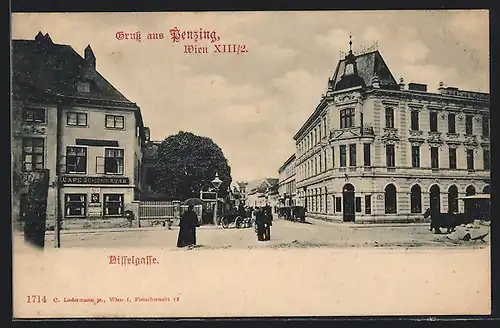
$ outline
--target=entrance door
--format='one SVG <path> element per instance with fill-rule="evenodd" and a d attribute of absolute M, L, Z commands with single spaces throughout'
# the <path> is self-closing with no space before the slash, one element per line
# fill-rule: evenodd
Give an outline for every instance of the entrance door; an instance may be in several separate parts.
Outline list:
<path fill-rule="evenodd" d="M 432 212 L 435 212 L 440 213 L 440 190 L 439 186 L 435 185 L 433 185 L 430 190 L 430 208 Z"/>
<path fill-rule="evenodd" d="M 343 221 L 346 222 L 354 222 L 355 220 L 355 190 L 353 185 L 351 184 L 346 184 L 343 189 Z"/>

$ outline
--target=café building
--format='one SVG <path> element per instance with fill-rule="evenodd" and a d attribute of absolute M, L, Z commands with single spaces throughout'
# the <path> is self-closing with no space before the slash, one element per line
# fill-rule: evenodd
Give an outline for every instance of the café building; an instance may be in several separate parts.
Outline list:
<path fill-rule="evenodd" d="M 140 108 L 124 96 L 96 70 L 96 58 L 90 45 L 85 48 L 83 57 L 70 46 L 53 43 L 48 34 L 38 33 L 34 40 L 13 40 L 13 138 L 12 157 L 14 178 L 13 199 L 13 211 L 14 221 L 22 217 L 26 188 L 21 186 L 22 178 L 35 170 L 48 169 L 50 173 L 50 185 L 47 202 L 47 222 L 49 226 L 59 216 L 62 220 L 103 219 L 123 216 L 126 210 L 138 211 L 142 177 L 142 154 L 146 139 L 146 133 Z"/>

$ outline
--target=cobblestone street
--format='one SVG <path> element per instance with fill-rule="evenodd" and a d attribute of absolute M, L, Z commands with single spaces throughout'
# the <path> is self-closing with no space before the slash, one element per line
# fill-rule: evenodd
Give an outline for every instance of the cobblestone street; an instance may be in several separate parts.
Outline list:
<path fill-rule="evenodd" d="M 275 220 L 271 231 L 271 240 L 266 242 L 258 242 L 253 228 L 246 228 L 238 229 L 234 228 L 226 229 L 210 226 L 203 226 L 197 230 L 197 242 L 199 248 L 230 248 L 234 249 L 268 247 L 277 248 L 300 247 L 409 247 L 479 247 L 489 245 L 489 242 L 454 242 L 448 239 L 446 234 L 436 235 L 430 232 L 428 224 L 419 224 L 402 226 L 388 225 L 362 226 L 352 227 L 354 226 L 338 223 L 331 223 L 311 219 L 306 223 L 299 223 L 280 220 Z M 76 231 L 62 231 L 61 236 L 61 247 L 94 247 L 98 248 L 107 247 L 159 247 L 167 249 L 176 249 L 176 243 L 178 232 L 177 227 L 173 227 L 171 231 L 164 228 L 152 228 L 115 231 L 100 230 L 80 232 Z M 54 247 L 54 233 L 46 233 L 46 248 Z"/>

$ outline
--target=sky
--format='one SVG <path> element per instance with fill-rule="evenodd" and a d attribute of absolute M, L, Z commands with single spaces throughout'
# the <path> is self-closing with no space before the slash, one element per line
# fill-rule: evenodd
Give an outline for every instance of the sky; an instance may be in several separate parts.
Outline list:
<path fill-rule="evenodd" d="M 126 97 L 140 107 L 145 125 L 150 127 L 152 140 L 161 140 L 182 130 L 210 138 L 221 147 L 231 167 L 233 181 L 252 180 L 264 177 L 278 177 L 278 169 L 295 151 L 294 135 L 315 109 L 340 58 L 340 52 L 348 50 L 349 35 L 352 35 L 354 50 L 378 43 L 378 49 L 396 79 L 403 77 L 406 84 L 411 82 L 427 84 L 429 92 L 435 92 L 439 82 L 465 90 L 489 92 L 489 11 L 332 11 L 274 12 L 115 13 L 16 13 L 12 15 L 12 39 L 33 39 L 39 31 L 49 34 L 54 43 L 71 45 L 82 57 L 86 46 L 90 44 L 96 57 L 96 69 Z M 182 40 L 173 43 L 169 31 L 176 27 L 181 31 L 214 31 L 220 40 L 214 43 L 209 40 Z M 245 45 L 246 53 L 216 53 L 214 44 L 228 44 Z M 186 45 L 207 46 L 208 54 L 183 53 Z M 116 39 L 117 32 L 132 33 L 141 32 L 141 41 Z M 147 40 L 147 33 L 163 33 L 163 39 Z"/>

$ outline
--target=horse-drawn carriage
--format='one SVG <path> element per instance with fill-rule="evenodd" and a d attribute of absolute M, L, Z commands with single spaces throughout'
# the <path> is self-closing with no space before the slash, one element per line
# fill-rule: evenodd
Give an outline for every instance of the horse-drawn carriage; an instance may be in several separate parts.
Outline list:
<path fill-rule="evenodd" d="M 464 201 L 465 209 L 464 213 L 443 213 L 437 210 L 433 211 L 430 207 L 424 213 L 424 219 L 430 218 L 431 221 L 430 226 L 430 231 L 434 230 L 436 234 L 441 234 L 441 228 L 446 229 L 447 234 L 454 231 L 457 226 L 474 222 L 474 220 L 479 220 L 490 221 L 490 194 L 479 194 L 470 196 L 461 197 L 457 198 Z"/>
<path fill-rule="evenodd" d="M 229 210 L 225 213 L 224 214 L 221 219 L 221 224 L 222 228 L 226 229 L 230 227 L 232 225 L 237 228 L 246 228 L 252 226 L 252 220 L 249 214 L 247 211 L 241 212 L 234 208 Z"/>
<path fill-rule="evenodd" d="M 278 209 L 278 213 L 279 217 L 284 219 L 287 220 L 294 221 L 305 222 L 305 215 L 306 211 L 304 207 L 302 206 L 287 206 L 285 207 L 281 207 Z"/>

